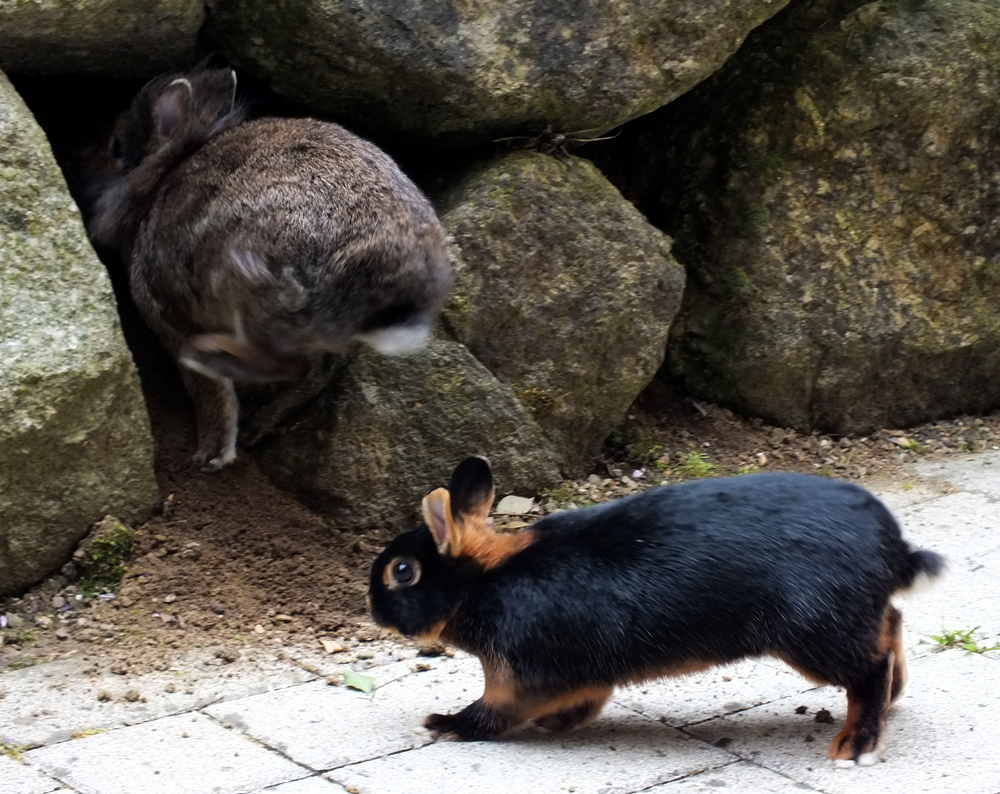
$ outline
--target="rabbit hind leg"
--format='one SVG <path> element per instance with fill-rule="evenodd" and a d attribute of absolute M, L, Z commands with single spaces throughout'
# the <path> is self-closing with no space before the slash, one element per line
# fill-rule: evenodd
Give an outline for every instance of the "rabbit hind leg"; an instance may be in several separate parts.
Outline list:
<path fill-rule="evenodd" d="M 597 715 L 612 693 L 612 686 L 589 686 L 552 695 L 527 694 L 509 674 L 484 665 L 486 683 L 483 696 L 454 715 L 431 714 L 423 724 L 434 736 L 462 740 L 483 740 L 496 738 L 530 721 L 552 730 L 566 730 L 583 724 Z"/>
<path fill-rule="evenodd" d="M 198 445 L 193 462 L 207 471 L 216 471 L 229 465 L 236 459 L 236 448 L 239 406 L 234 386 L 231 380 L 211 378 L 182 366 L 182 375 L 186 389 L 194 404 L 197 422 Z"/>
<path fill-rule="evenodd" d="M 873 765 L 877 759 L 877 751 L 885 726 L 891 691 L 896 653 L 890 649 L 873 663 L 870 668 L 859 675 L 847 687 L 848 711 L 844 726 L 831 743 L 828 756 L 836 766 Z"/>
<path fill-rule="evenodd" d="M 572 705 L 566 706 L 561 705 L 564 699 L 557 700 L 555 705 L 548 704 L 558 710 L 548 711 L 540 716 L 534 718 L 535 724 L 547 730 L 554 732 L 567 731 L 587 724 L 597 717 L 612 693 L 611 688 L 604 689 L 598 688 L 590 688 L 574 694 L 574 698 L 582 698 Z"/>
<path fill-rule="evenodd" d="M 902 613 L 895 607 L 890 604 L 886 609 L 883 619 L 882 630 L 880 637 L 879 646 L 881 653 L 892 652 L 893 656 L 892 673 L 890 692 L 890 703 L 894 703 L 902 693 L 908 678 L 902 632 Z"/>

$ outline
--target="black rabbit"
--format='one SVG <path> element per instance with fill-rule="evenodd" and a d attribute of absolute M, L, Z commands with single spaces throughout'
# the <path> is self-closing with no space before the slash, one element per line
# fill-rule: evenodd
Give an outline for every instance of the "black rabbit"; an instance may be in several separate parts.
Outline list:
<path fill-rule="evenodd" d="M 838 765 L 873 764 L 890 703 L 902 693 L 906 674 L 900 612 L 889 602 L 892 595 L 942 571 L 944 559 L 931 551 L 911 550 L 888 508 L 861 487 L 820 477 L 780 473 L 702 480 L 652 489 L 615 502 L 547 516 L 517 534 L 495 534 L 488 521 L 494 493 L 490 467 L 482 458 L 468 458 L 455 469 L 449 486 L 432 491 L 423 501 L 424 524 L 400 535 L 374 560 L 368 598 L 375 621 L 409 636 L 439 639 L 478 656 L 486 678 L 484 696 L 454 715 L 432 714 L 424 723 L 435 735 L 468 740 L 491 739 L 530 721 L 554 730 L 568 729 L 596 717 L 616 686 L 694 671 L 748 657 L 775 655 L 814 681 L 846 687 L 848 718 L 828 754 Z"/>
<path fill-rule="evenodd" d="M 359 339 L 388 354 L 422 348 L 452 279 L 445 232 L 427 199 L 383 151 L 336 125 L 309 119 L 261 119 L 247 122 L 235 97 L 236 77 L 231 69 L 199 68 L 189 73 L 155 78 L 140 91 L 103 146 L 92 151 L 78 191 L 87 214 L 87 229 L 96 247 L 125 266 L 136 307 L 181 367 L 197 412 L 199 441 L 196 462 L 214 470 L 234 460 L 238 404 L 232 381 L 270 381 L 296 377 L 310 357 L 325 352 L 340 352 Z"/>

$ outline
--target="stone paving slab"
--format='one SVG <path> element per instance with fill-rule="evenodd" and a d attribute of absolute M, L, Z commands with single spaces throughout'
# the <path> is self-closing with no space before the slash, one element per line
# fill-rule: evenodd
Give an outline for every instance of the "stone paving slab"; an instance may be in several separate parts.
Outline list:
<path fill-rule="evenodd" d="M 311 680 L 315 677 L 292 662 L 263 654 L 256 655 L 253 661 L 245 659 L 222 665 L 213 651 L 199 651 L 171 664 L 170 669 L 139 676 L 116 675 L 105 668 L 96 671 L 94 662 L 79 657 L 60 660 L 4 674 L 0 679 L 0 689 L 5 693 L 0 702 L 0 743 L 35 746 L 67 741 L 75 731 L 105 730 L 144 722 L 165 716 L 203 707 L 211 703 L 278 689 Z M 124 697 L 130 690 L 140 698 L 132 702 Z M 103 691 L 112 697 L 107 701 L 100 701 L 97 694 Z"/>
<path fill-rule="evenodd" d="M 900 512 L 899 516 L 908 537 L 916 544 L 945 555 L 949 568 L 929 591 L 898 598 L 898 604 L 903 612 L 910 653 L 923 655 L 935 648 L 928 643 L 930 636 L 945 630 L 965 630 L 980 626 L 976 636 L 982 644 L 991 645 L 1000 641 L 1000 504 L 983 495 L 963 492 L 945 496 Z"/>
<path fill-rule="evenodd" d="M 309 771 L 281 756 L 221 727 L 207 717 L 196 713 L 172 716 L 30 751 L 23 755 L 28 762 L 83 794 L 241 794 L 308 776 Z"/>
<path fill-rule="evenodd" d="M 739 761 L 720 768 L 707 771 L 648 789 L 648 794 L 697 794 L 701 792 L 710 792 L 720 794 L 720 789 L 739 794 L 800 794 L 805 786 L 786 777 L 748 762 Z M 859 786 L 859 792 L 867 791 Z"/>
<path fill-rule="evenodd" d="M 39 770 L 8 757 L 0 755 L 0 793 L 5 794 L 51 794 L 55 792 L 70 792 L 64 787 L 60 783 L 45 775 Z"/>
<path fill-rule="evenodd" d="M 1000 501 L 1000 452 L 988 452 L 970 456 L 955 456 L 942 461 L 919 461 L 914 466 L 914 471 L 920 476 L 949 482 L 963 490 L 981 494 Z"/>
<path fill-rule="evenodd" d="M 733 762 L 733 755 L 687 736 L 678 730 L 612 703 L 593 724 L 574 732 L 559 736 L 529 728 L 499 742 L 439 742 L 425 747 L 334 770 L 326 776 L 362 794 L 436 794 L 466 792 L 481 794 L 563 794 L 568 791 L 584 794 L 635 792 L 672 779 Z"/>
<path fill-rule="evenodd" d="M 1000 720 L 996 718 L 997 694 L 1000 690 L 1000 665 L 978 655 L 952 649 L 915 660 L 910 665 L 910 679 L 905 693 L 890 714 L 885 741 L 878 764 L 868 768 L 835 769 L 826 760 L 827 747 L 842 725 L 846 710 L 846 696 L 834 687 L 821 688 L 729 716 L 717 718 L 687 729 L 691 734 L 709 743 L 724 741 L 726 749 L 793 780 L 830 794 L 855 794 L 860 790 L 889 794 L 996 794 L 1000 789 Z M 816 723 L 813 716 L 820 707 L 829 710 L 837 722 L 831 725 Z M 794 708 L 805 704 L 809 713 L 798 716 Z"/>
<path fill-rule="evenodd" d="M 739 711 L 813 688 L 817 685 L 809 681 L 776 660 L 774 665 L 759 660 L 749 660 L 740 663 L 678 678 L 658 679 L 640 687 L 630 687 L 616 691 L 614 701 L 673 727 L 680 727 L 721 715 Z"/>
<path fill-rule="evenodd" d="M 314 776 L 305 779 L 283 784 L 254 792 L 253 794 L 346 794 L 346 789 L 320 776 Z"/>
<path fill-rule="evenodd" d="M 446 657 L 430 670 L 391 681 L 367 694 L 319 681 L 290 690 L 265 694 L 211 707 L 205 711 L 221 722 L 233 726 L 313 770 L 325 770 L 420 746 L 428 741 L 427 735 L 416 731 L 425 716 L 433 711 L 452 710 L 476 699 L 483 692 L 480 664 L 474 658 L 452 659 Z"/>

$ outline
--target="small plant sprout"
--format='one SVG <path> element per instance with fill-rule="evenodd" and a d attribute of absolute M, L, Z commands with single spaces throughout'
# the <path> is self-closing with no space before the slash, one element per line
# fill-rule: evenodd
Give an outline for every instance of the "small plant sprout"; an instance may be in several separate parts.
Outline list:
<path fill-rule="evenodd" d="M 931 639 L 937 644 L 939 650 L 951 648 L 960 648 L 972 653 L 983 653 L 1000 650 L 1000 642 L 990 646 L 980 646 L 971 636 L 981 627 L 977 626 L 967 630 L 942 630 L 941 635 L 931 635 Z"/>
<path fill-rule="evenodd" d="M 705 453 L 695 452 L 689 452 L 683 456 L 682 461 L 678 469 L 678 473 L 685 477 L 694 478 L 700 478 L 710 476 L 715 472 L 717 466 L 709 461 Z"/>

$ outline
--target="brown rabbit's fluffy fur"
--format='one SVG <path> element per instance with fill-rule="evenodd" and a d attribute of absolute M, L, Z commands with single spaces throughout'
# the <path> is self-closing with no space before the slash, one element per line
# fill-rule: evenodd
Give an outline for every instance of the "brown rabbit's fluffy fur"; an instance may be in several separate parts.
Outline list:
<path fill-rule="evenodd" d="M 235 74 L 227 69 L 203 69 L 153 80 L 138 95 L 99 155 L 83 194 L 89 198 L 88 229 L 96 245 L 126 268 L 132 295 L 142 315 L 172 355 L 182 363 L 185 384 L 195 404 L 199 430 L 198 463 L 216 469 L 235 458 L 237 401 L 232 381 L 267 381 L 294 377 L 312 355 L 345 350 L 358 339 L 388 353 L 421 347 L 452 279 L 444 231 L 427 199 L 383 151 L 336 125 L 311 119 L 265 118 L 247 122 L 235 100 Z"/>

